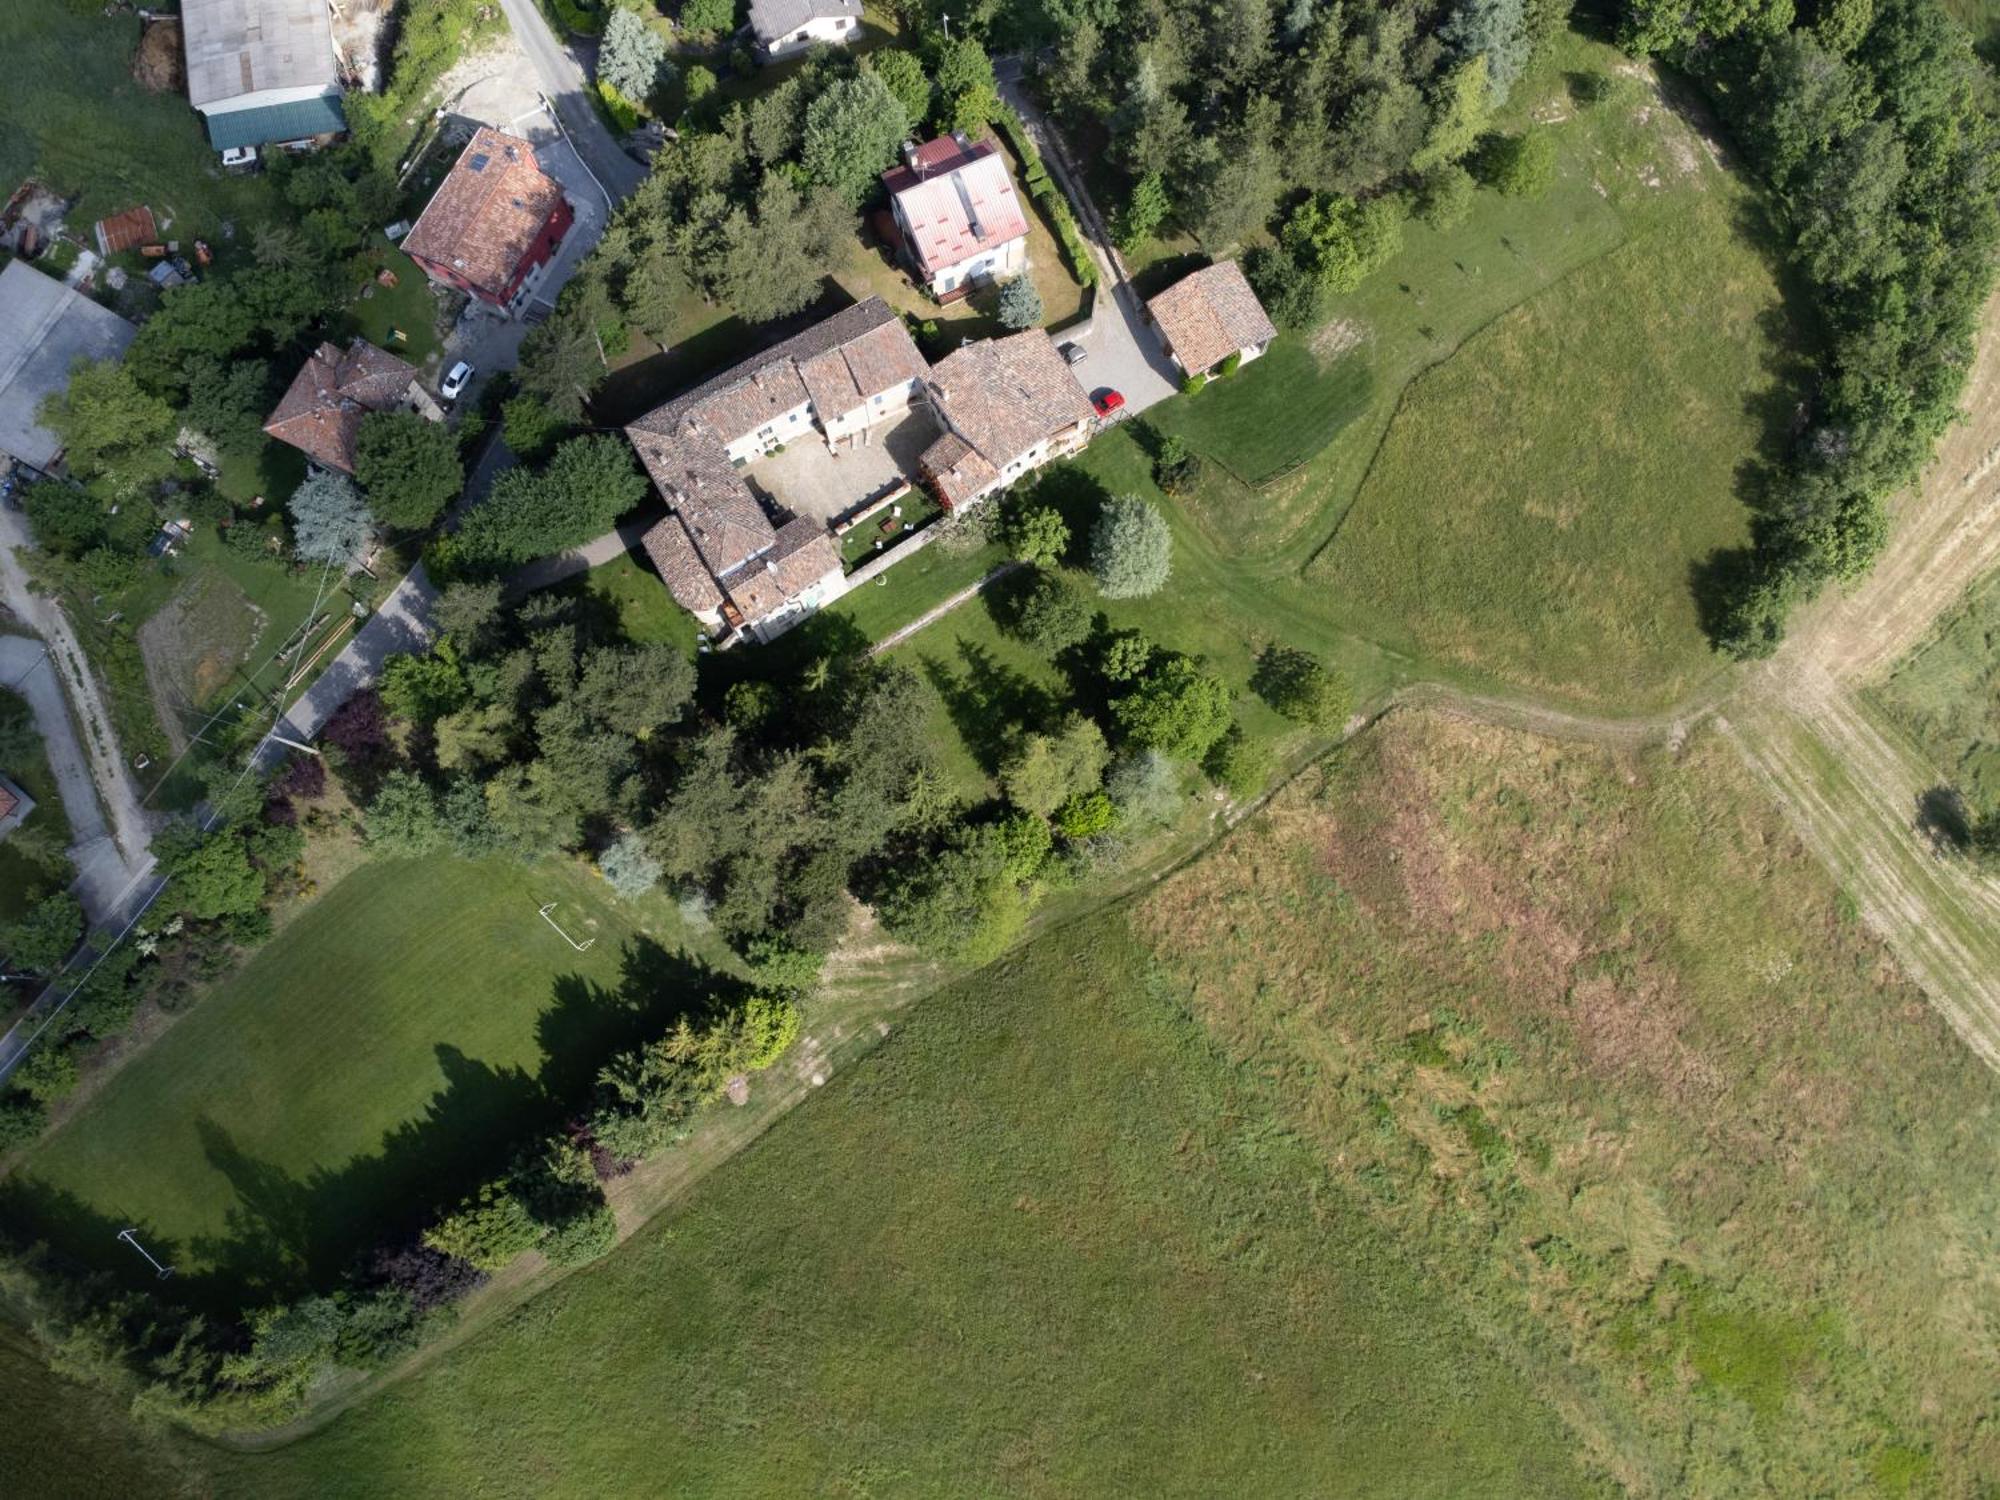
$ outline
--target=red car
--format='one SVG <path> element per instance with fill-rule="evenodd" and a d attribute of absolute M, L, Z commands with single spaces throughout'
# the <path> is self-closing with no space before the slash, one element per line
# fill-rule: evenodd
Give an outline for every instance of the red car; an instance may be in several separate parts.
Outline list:
<path fill-rule="evenodd" d="M 1109 388 L 1103 388 L 1091 396 L 1092 406 L 1100 417 L 1108 416 L 1124 407 L 1125 399 L 1119 391 Z"/>

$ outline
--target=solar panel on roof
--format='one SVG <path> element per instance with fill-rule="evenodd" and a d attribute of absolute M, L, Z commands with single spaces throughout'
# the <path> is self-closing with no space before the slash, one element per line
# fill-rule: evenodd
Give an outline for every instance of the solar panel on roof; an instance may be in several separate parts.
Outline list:
<path fill-rule="evenodd" d="M 481 172 L 489 162 L 490 158 L 487 153 L 475 153 L 468 161 L 468 168 L 475 172 Z"/>

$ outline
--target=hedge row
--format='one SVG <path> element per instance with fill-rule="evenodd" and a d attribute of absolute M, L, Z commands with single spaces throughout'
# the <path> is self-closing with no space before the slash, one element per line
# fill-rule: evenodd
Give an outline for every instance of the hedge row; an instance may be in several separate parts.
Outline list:
<path fill-rule="evenodd" d="M 1045 164 L 1018 116 L 1011 111 L 1003 109 L 993 122 L 1022 165 L 1024 180 L 1030 195 L 1054 225 L 1068 269 L 1079 284 L 1085 287 L 1093 286 L 1097 278 L 1097 267 L 1068 202 L 1049 174 Z"/>

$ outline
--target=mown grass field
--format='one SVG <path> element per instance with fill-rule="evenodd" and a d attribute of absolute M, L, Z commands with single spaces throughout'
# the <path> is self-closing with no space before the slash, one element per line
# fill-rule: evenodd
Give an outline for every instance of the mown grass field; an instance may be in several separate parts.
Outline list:
<path fill-rule="evenodd" d="M 469 863 L 442 857 L 366 864 L 339 882 L 246 964 L 112 1076 L 70 1121 L 36 1146 L 12 1180 L 29 1210 L 66 1249 L 126 1272 L 116 1229 L 136 1225 L 189 1283 L 210 1281 L 224 1298 L 336 1275 L 357 1250 L 494 1167 L 493 1153 L 586 1089 L 597 1065 L 637 1027 L 707 993 L 705 970 L 729 962 L 720 949 L 679 957 L 689 942 L 666 898 L 628 906 L 591 872 L 568 864 Z M 591 948 L 578 954 L 536 912 L 552 900 L 561 926 Z"/>
<path fill-rule="evenodd" d="M 1991 1076 L 1896 969 L 1825 872 L 1790 836 L 1724 738 L 1700 732 L 1680 755 L 1625 755 L 1401 713 L 1283 792 L 1269 811 L 1146 899 L 1137 918 L 1174 987 L 1337 1179 L 1367 1197 L 1370 1217 L 1486 1321 L 1534 1390 L 1569 1414 L 1580 1450 L 1636 1493 L 1982 1494 L 2000 1458 L 1988 1416 L 1999 1368 L 1988 1332 L 2000 1306 L 1991 1155 L 2000 1142 L 2000 1095 Z"/>
<path fill-rule="evenodd" d="M 1930 637 L 1866 694 L 1919 745 L 1945 784 L 1964 797 L 1970 810 L 1981 814 L 2000 810 L 2000 578 L 1991 578 L 1971 591 L 1962 604 L 1939 624 Z"/>
<path fill-rule="evenodd" d="M 215 1458 L 217 1494 L 249 1496 L 767 1494 L 1564 1495 L 1597 1493 L 1572 1466 L 1566 1434 L 1329 1181 L 1313 1155 L 1254 1099 L 1254 1083 L 1219 1058 L 1170 997 L 1145 985 L 1143 957 L 1115 916 L 1091 921 L 926 1001 L 886 1043 L 610 1258 L 316 1435 L 272 1454 Z"/>

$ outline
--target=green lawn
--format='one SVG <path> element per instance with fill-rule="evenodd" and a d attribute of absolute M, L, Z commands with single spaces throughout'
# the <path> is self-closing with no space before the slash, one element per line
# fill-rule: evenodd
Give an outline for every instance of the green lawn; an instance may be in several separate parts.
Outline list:
<path fill-rule="evenodd" d="M 616 612 L 618 624 L 625 638 L 637 644 L 674 643 L 693 656 L 699 634 L 692 616 L 675 603 L 657 574 L 629 550 L 607 563 L 591 568 L 582 586 L 599 601 Z"/>
<path fill-rule="evenodd" d="M 387 268 L 399 278 L 392 289 L 372 279 L 362 285 L 347 309 L 345 326 L 337 334 L 342 339 L 358 336 L 412 364 L 434 381 L 442 342 L 437 333 L 438 303 L 422 270 L 399 249 L 385 247 L 370 256 L 371 278 L 374 271 Z M 405 336 L 399 341 L 392 334 L 399 331 Z"/>
<path fill-rule="evenodd" d="M 17 1179 L 31 1211 L 58 1242 L 90 1261 L 130 1271 L 105 1225 L 134 1225 L 182 1271 L 182 1287 L 227 1301 L 336 1275 L 357 1250 L 497 1167 L 493 1154 L 583 1092 L 603 1057 L 638 1026 L 703 993 L 702 968 L 727 960 L 705 946 L 699 959 L 676 958 L 688 941 L 669 900 L 625 905 L 589 870 L 565 864 L 470 863 L 442 857 L 365 865 L 340 883 L 114 1077 L 76 1117 L 34 1149 Z M 593 946 L 578 954 L 536 912 L 552 900 L 563 929 Z"/>
<path fill-rule="evenodd" d="M 1087 922 L 929 1000 L 887 1042 L 607 1260 L 547 1291 L 493 1335 L 460 1347 L 305 1441 L 267 1454 L 214 1457 L 223 1496 L 683 1495 L 1218 1495 L 1427 1496 L 1588 1494 L 1557 1421 L 1382 1238 L 1190 1025 L 1169 993 L 1146 983 L 1144 958 L 1115 917 Z"/>
<path fill-rule="evenodd" d="M 1898 663 L 1886 680 L 1869 690 L 1869 696 L 1917 743 L 1944 783 L 1959 791 L 1973 811 L 1984 814 L 2000 811 L 2000 577 L 1993 577 L 1976 587 L 1915 651 Z"/>
<path fill-rule="evenodd" d="M 20 917 L 43 895 L 65 886 L 72 876 L 66 852 L 73 834 L 28 703 L 13 692 L 0 687 L 0 745 L 17 744 L 22 748 L 14 754 L 0 747 L 0 771 L 35 802 L 34 810 L 0 845 L 0 924 Z"/>

